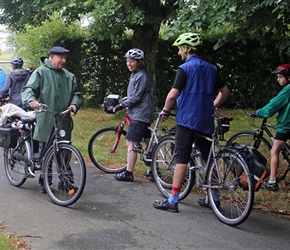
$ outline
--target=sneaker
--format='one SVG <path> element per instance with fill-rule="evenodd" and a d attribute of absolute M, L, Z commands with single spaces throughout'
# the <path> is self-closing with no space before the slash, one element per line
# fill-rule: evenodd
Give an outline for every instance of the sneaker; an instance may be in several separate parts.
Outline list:
<path fill-rule="evenodd" d="M 272 183 L 267 182 L 266 184 L 261 187 L 264 191 L 265 190 L 274 191 L 274 192 L 279 190 L 279 187 L 277 183 L 278 182 Z"/>
<path fill-rule="evenodd" d="M 39 192 L 44 193 L 46 193 L 46 190 L 44 185 L 40 185 L 39 188 Z"/>
<path fill-rule="evenodd" d="M 153 204 L 154 208 L 162 210 L 165 210 L 171 212 L 176 212 L 180 211 L 178 209 L 178 203 L 173 204 L 171 205 L 168 201 L 168 199 L 164 199 L 166 200 L 158 201 L 154 201 Z"/>
<path fill-rule="evenodd" d="M 200 206 L 204 207 L 211 208 L 211 205 L 208 201 L 207 202 L 205 198 L 201 199 L 198 199 L 198 202 Z M 218 209 L 219 211 L 220 209 L 220 201 L 214 201 L 216 205 L 216 206 Z"/>
<path fill-rule="evenodd" d="M 128 176 L 125 175 L 125 171 L 120 173 L 115 173 L 114 175 L 115 179 L 119 180 L 120 181 L 132 182 L 134 181 L 134 177 L 133 174 L 132 174 Z"/>

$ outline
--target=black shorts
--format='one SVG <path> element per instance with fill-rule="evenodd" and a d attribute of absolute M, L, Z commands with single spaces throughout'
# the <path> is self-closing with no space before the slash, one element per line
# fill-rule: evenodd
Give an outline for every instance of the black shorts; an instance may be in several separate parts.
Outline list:
<path fill-rule="evenodd" d="M 289 138 L 290 140 L 290 131 L 289 133 L 285 133 L 277 132 L 274 138 L 276 140 L 284 141 L 285 143 Z"/>
<path fill-rule="evenodd" d="M 192 148 L 192 144 L 195 143 L 199 148 L 201 152 L 204 159 L 205 160 L 207 160 L 211 145 L 211 142 L 200 137 L 198 135 L 196 136 L 197 131 L 178 125 L 176 127 L 175 143 L 176 143 L 175 151 L 176 155 L 176 163 L 183 164 L 187 164 L 189 161 Z M 203 134 L 211 139 L 212 135 Z M 201 134 L 200 132 L 197 133 Z"/>
<path fill-rule="evenodd" d="M 126 134 L 126 139 L 130 141 L 137 142 L 141 142 L 143 138 L 150 138 L 151 136 L 151 131 L 147 128 L 151 125 L 150 124 L 138 121 L 133 121 L 131 120 L 127 135 Z"/>

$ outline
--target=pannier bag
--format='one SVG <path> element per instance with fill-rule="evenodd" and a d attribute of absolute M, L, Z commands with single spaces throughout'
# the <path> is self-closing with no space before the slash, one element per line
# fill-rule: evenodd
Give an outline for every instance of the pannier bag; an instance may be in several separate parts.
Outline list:
<path fill-rule="evenodd" d="M 117 104 L 118 106 L 119 100 L 119 95 L 113 94 L 111 94 L 107 96 L 104 100 L 104 111 L 109 114 L 113 114 L 113 109 Z"/>
<path fill-rule="evenodd" d="M 17 128 L 6 127 L 2 127 L 1 125 L 0 130 L 0 147 L 7 148 L 14 148 L 18 145 L 17 144 L 19 134 L 19 132 Z"/>
<path fill-rule="evenodd" d="M 248 166 L 251 173 L 253 177 L 254 190 L 257 191 L 259 190 L 264 179 L 265 179 L 269 176 L 270 172 L 269 168 L 267 164 L 267 159 L 255 148 L 248 145 L 238 144 L 239 143 L 234 143 L 229 146 L 229 147 L 237 151 L 243 158 L 245 162 Z M 246 176 L 245 172 L 241 172 L 241 167 L 234 163 L 233 166 L 233 170 L 237 178 L 238 176 L 239 178 L 239 182 L 240 186 L 244 189 L 248 189 L 248 185 Z"/>

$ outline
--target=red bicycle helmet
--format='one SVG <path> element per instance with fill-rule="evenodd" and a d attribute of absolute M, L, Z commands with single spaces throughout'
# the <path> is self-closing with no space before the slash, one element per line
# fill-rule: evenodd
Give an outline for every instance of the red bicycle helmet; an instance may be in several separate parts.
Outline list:
<path fill-rule="evenodd" d="M 276 70 L 271 73 L 275 74 L 290 75 L 290 64 L 281 64 L 283 65 L 279 65 L 276 69 Z"/>

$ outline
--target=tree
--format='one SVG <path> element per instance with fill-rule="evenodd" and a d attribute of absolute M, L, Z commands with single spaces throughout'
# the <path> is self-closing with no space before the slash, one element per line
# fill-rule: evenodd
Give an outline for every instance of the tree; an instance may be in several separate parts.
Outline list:
<path fill-rule="evenodd" d="M 178 1 L 174 0 L 89 0 L 85 1 L 69 0 L 60 0 L 56 1 L 44 0 L 22 0 L 16 1 L 0 0 L 0 8 L 4 9 L 0 19 L 0 23 L 4 24 L 8 24 L 11 29 L 18 30 L 22 30 L 25 24 L 38 25 L 56 10 L 61 10 L 59 15 L 68 22 L 72 20 L 79 20 L 84 16 L 90 20 L 89 28 L 96 38 L 98 40 L 110 39 L 116 42 L 124 36 L 128 31 L 132 30 L 132 47 L 137 47 L 141 49 L 145 52 L 146 62 L 146 67 L 149 75 L 155 84 L 155 78 L 154 74 L 158 39 L 161 23 L 167 20 L 171 15 L 175 13 L 179 6 L 177 2 L 187 2 L 183 0 Z"/>
<path fill-rule="evenodd" d="M 182 28 L 181 27 L 189 29 L 199 27 L 205 32 L 213 34 L 220 33 L 222 35 L 215 47 L 218 48 L 228 41 L 232 41 L 236 42 L 241 41 L 245 43 L 250 40 L 255 39 L 259 39 L 262 45 L 272 43 L 277 51 L 283 51 L 288 50 L 290 53 L 290 35 L 289 31 L 290 15 L 290 2 L 287 0 L 203 0 L 198 1 L 190 0 L 185 5 L 195 7 L 195 14 L 192 16 L 192 9 L 184 7 L 178 10 L 178 19 L 171 23 L 171 29 L 174 30 Z"/>
<path fill-rule="evenodd" d="M 47 56 L 50 48 L 57 45 L 67 47 L 72 53 L 72 49 L 76 51 L 81 48 L 76 45 L 69 47 L 63 43 L 67 40 L 79 40 L 84 36 L 82 31 L 80 25 L 75 23 L 67 24 L 60 18 L 58 13 L 53 13 L 48 20 L 43 21 L 40 26 L 34 27 L 30 25 L 24 25 L 25 30 L 22 32 L 18 32 L 17 37 L 12 37 L 11 41 L 17 49 L 17 54 L 25 59 L 30 65 L 39 66 L 39 59 L 43 56 Z M 71 63 L 71 60 L 68 61 Z"/>

